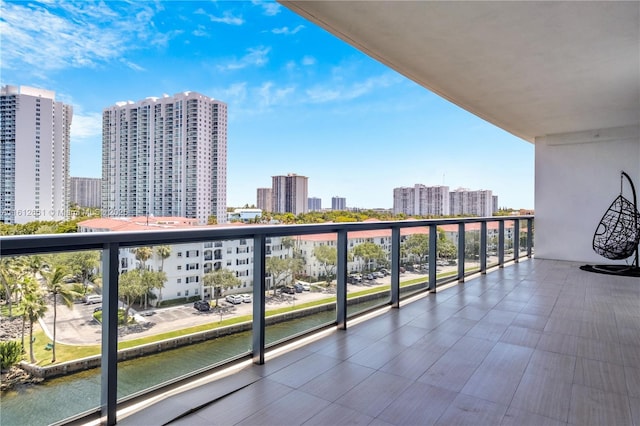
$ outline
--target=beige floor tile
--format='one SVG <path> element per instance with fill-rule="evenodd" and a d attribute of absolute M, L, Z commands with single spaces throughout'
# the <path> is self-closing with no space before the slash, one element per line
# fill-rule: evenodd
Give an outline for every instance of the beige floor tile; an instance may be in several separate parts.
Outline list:
<path fill-rule="evenodd" d="M 571 406 L 569 414 L 569 423 L 574 425 L 587 426 L 620 425 L 628 425 L 632 424 L 631 413 L 629 403 L 629 398 L 625 395 L 603 391 L 598 389 L 583 386 L 575 383 L 572 388 Z"/>
<path fill-rule="evenodd" d="M 522 378 L 510 406 L 543 416 L 552 418 L 562 422 L 567 422 L 570 405 L 572 384 L 568 382 L 556 380 L 551 377 L 544 375 L 525 374 Z"/>

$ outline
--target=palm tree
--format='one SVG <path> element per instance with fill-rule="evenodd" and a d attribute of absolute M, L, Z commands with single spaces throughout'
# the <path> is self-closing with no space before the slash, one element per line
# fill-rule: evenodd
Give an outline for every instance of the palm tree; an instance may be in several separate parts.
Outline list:
<path fill-rule="evenodd" d="M 53 294 L 53 324 L 52 363 L 56 361 L 56 331 L 57 309 L 57 300 L 59 294 L 63 303 L 69 308 L 73 308 L 73 301 L 79 294 L 72 290 L 70 286 L 64 283 L 64 280 L 69 276 L 66 272 L 66 270 L 60 267 L 56 267 L 53 271 L 43 273 L 46 288 L 49 293 Z"/>
<path fill-rule="evenodd" d="M 21 305 L 23 312 L 23 319 L 29 322 L 29 335 L 30 361 L 32 364 L 36 362 L 33 351 L 33 324 L 43 316 L 47 309 L 44 293 L 34 285 L 34 291 L 30 291 L 25 293 L 21 301 Z"/>
<path fill-rule="evenodd" d="M 169 245 L 162 245 L 155 248 L 156 252 L 161 259 L 161 264 L 160 271 L 164 272 L 164 260 L 170 257 L 171 253 L 171 246 Z M 158 306 L 162 300 L 162 289 L 164 286 L 163 284 L 159 289 Z"/>
<path fill-rule="evenodd" d="M 139 247 L 134 249 L 135 258 L 140 262 L 140 269 L 146 269 L 146 261 L 152 256 L 153 252 L 152 248 L 150 247 Z"/>
<path fill-rule="evenodd" d="M 13 300 L 20 289 L 20 280 L 24 274 L 24 270 L 21 258 L 13 257 L 6 257 L 1 259 L 0 260 L 0 281 L 4 289 L 7 305 L 8 303 L 9 318 L 13 318 L 12 308 L 13 304 Z"/>

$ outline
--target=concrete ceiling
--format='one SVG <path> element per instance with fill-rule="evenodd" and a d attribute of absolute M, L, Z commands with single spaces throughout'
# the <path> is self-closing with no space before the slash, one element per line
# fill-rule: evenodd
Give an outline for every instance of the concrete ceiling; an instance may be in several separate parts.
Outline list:
<path fill-rule="evenodd" d="M 530 142 L 542 136 L 640 125 L 640 2 L 520 1 L 288 1 L 280 0 L 281 4 L 428 89 L 466 110 Z"/>

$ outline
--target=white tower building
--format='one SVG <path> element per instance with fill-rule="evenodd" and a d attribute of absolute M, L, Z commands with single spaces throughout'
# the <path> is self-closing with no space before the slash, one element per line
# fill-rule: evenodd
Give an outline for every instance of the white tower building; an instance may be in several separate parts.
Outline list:
<path fill-rule="evenodd" d="M 180 216 L 198 219 L 199 223 L 207 223 L 212 216 L 219 223 L 226 223 L 227 143 L 227 104 L 194 92 L 185 92 L 171 96 L 165 95 L 161 98 L 149 98 L 136 102 L 120 102 L 103 110 L 103 158 L 102 208 L 104 217 L 133 216 Z"/>
<path fill-rule="evenodd" d="M 70 133 L 73 111 L 72 106 L 55 101 L 55 92 L 26 86 L 12 86 L 8 85 L 1 88 L 0 97 L 0 223 L 19 224 L 39 220 L 65 220 L 68 216 L 69 194 L 69 161 Z"/>

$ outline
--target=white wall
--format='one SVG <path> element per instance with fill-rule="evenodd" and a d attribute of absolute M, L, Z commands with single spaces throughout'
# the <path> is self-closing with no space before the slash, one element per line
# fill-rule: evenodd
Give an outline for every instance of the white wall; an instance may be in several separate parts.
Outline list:
<path fill-rule="evenodd" d="M 536 138 L 535 155 L 535 256 L 539 258 L 565 260 L 603 264 L 619 264 L 625 261 L 611 261 L 594 252 L 592 246 L 593 235 L 602 217 L 611 204 L 620 193 L 620 172 L 625 171 L 633 181 L 640 198 L 640 129 L 636 126 L 558 135 Z M 623 194 L 633 202 L 630 188 L 625 181 Z"/>

